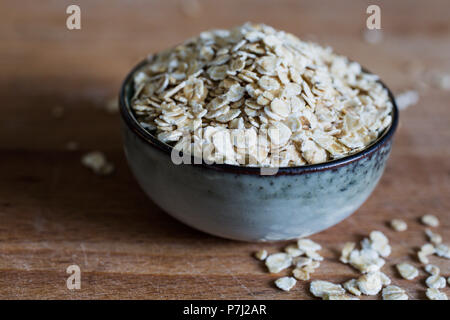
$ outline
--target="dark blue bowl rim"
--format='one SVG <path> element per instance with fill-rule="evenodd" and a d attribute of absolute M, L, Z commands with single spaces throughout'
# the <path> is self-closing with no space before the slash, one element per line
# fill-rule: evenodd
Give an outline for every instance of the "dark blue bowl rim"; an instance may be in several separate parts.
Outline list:
<path fill-rule="evenodd" d="M 395 99 L 389 88 L 380 80 L 378 80 L 387 91 L 390 99 L 393 105 L 391 125 L 368 147 L 354 154 L 324 163 L 300 166 L 292 167 L 280 167 L 274 176 L 289 175 L 295 175 L 320 171 L 336 169 L 340 167 L 373 155 L 379 148 L 391 140 L 396 130 L 399 120 L 399 114 Z M 135 118 L 130 106 L 128 96 L 128 90 L 134 90 L 133 81 L 133 76 L 136 71 L 149 62 L 145 60 L 135 66 L 126 77 L 121 86 L 119 96 L 119 101 L 120 113 L 124 122 L 138 137 L 151 146 L 165 153 L 170 158 L 172 148 L 160 141 L 141 126 Z M 191 165 L 223 172 L 238 174 L 249 174 L 262 176 L 260 167 L 250 167 L 222 164 L 194 164 L 192 157 Z M 363 68 L 364 72 L 371 73 L 368 69 Z"/>

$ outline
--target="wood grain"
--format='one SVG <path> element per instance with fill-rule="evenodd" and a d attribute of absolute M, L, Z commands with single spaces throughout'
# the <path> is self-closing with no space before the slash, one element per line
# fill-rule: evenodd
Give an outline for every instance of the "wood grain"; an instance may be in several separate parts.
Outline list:
<path fill-rule="evenodd" d="M 189 228 L 169 217 L 146 198 L 129 172 L 122 150 L 118 115 L 107 114 L 102 108 L 108 99 L 116 95 L 121 82 L 128 70 L 146 54 L 171 46 L 205 29 L 237 25 L 245 21 L 264 22 L 306 38 L 333 46 L 336 51 L 349 56 L 376 73 L 396 92 L 416 87 L 425 70 L 450 71 L 450 3 L 446 1 L 380 1 L 384 41 L 376 45 L 367 44 L 362 38 L 368 1 L 199 1 L 201 10 L 193 15 L 184 14 L 178 1 L 78 1 L 82 10 L 82 31 L 68 31 L 65 26 L 65 9 L 72 1 L 22 1 L 1 1 L 0 6 L 0 94 L 2 98 L 0 124 L 0 298 L 5 299 L 88 299 L 92 298 L 157 299 L 310 299 L 307 282 L 299 283 L 289 294 L 273 288 L 273 280 L 278 276 L 267 274 L 262 264 L 251 257 L 253 251 L 265 247 L 271 252 L 281 249 L 286 243 L 260 244 L 235 242 L 212 237 Z M 401 280 L 392 266 L 401 261 L 410 261 L 419 267 L 414 253 L 426 240 L 423 227 L 417 219 L 425 213 L 433 213 L 442 220 L 438 231 L 448 243 L 450 239 L 450 125 L 449 92 L 421 87 L 419 104 L 402 112 L 393 152 L 382 180 L 371 197 L 356 214 L 338 225 L 312 237 L 325 248 L 322 252 L 326 259 L 312 278 L 341 282 L 358 274 L 351 268 L 338 262 L 339 251 L 345 241 L 357 241 L 374 229 L 384 231 L 392 241 L 393 251 L 384 268 L 396 284 L 406 289 L 411 298 L 425 299 L 424 271 L 416 281 Z M 82 153 L 98 149 L 104 151 L 117 167 L 116 174 L 100 178 L 80 165 Z M 76 292 L 66 289 L 66 267 L 72 264 L 80 265 L 82 272 L 82 288 Z M 386 225 L 391 218 L 401 218 L 408 222 L 408 231 L 396 234 Z M 431 261 L 439 266 L 446 277 L 450 275 L 449 261 L 432 256 Z M 55 106 L 65 107 L 63 118 L 55 119 L 50 114 Z M 65 151 L 67 141 L 77 141 L 81 147 L 78 151 Z M 411 71 L 414 65 L 419 66 L 418 71 Z"/>

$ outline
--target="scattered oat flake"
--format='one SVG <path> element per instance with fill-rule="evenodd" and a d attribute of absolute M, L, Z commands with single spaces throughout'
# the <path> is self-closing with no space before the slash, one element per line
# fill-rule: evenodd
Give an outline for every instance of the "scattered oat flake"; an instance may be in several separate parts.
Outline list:
<path fill-rule="evenodd" d="M 268 255 L 267 251 L 265 250 L 260 250 L 256 252 L 255 251 L 254 257 L 255 255 L 255 258 L 262 261 L 265 260 Z"/>
<path fill-rule="evenodd" d="M 440 273 L 440 268 L 438 266 L 430 264 L 427 264 L 424 268 L 426 272 L 432 275 L 439 275 Z"/>
<path fill-rule="evenodd" d="M 360 300 L 360 299 L 354 296 L 352 296 L 345 294 L 325 294 L 323 298 L 323 300 Z"/>
<path fill-rule="evenodd" d="M 430 241 L 434 244 L 437 245 L 441 243 L 442 243 L 442 236 L 436 233 L 435 233 L 431 230 L 430 229 L 426 229 L 425 232 Z"/>
<path fill-rule="evenodd" d="M 299 268 L 304 266 L 312 264 L 313 260 L 311 258 L 307 257 L 302 257 L 298 256 L 293 258 L 293 265 Z"/>
<path fill-rule="evenodd" d="M 403 110 L 409 107 L 410 106 L 417 104 L 419 100 L 419 95 L 416 91 L 412 90 L 410 90 L 401 93 L 397 95 L 395 99 L 399 110 Z"/>
<path fill-rule="evenodd" d="M 314 296 L 318 297 L 323 298 L 327 295 L 336 295 L 345 294 L 345 291 L 340 284 L 335 284 L 327 281 L 319 280 L 315 280 L 310 283 L 310 291 Z"/>
<path fill-rule="evenodd" d="M 382 290 L 382 296 L 383 300 L 407 300 L 409 299 L 407 294 L 406 294 L 405 290 L 397 286 L 391 285 L 389 285 Z"/>
<path fill-rule="evenodd" d="M 381 267 L 385 264 L 385 260 L 380 257 L 377 251 L 369 248 L 359 250 L 353 250 L 350 255 L 349 264 L 361 272 L 366 273 L 380 270 Z"/>
<path fill-rule="evenodd" d="M 357 279 L 357 281 L 358 287 L 361 292 L 366 295 L 374 295 L 378 294 L 381 290 L 383 285 L 381 280 L 380 273 L 377 271 L 373 272 L 371 272 L 363 275 Z"/>
<path fill-rule="evenodd" d="M 401 263 L 396 265 L 397 270 L 404 279 L 411 280 L 418 276 L 418 269 L 412 265 L 407 263 Z"/>
<path fill-rule="evenodd" d="M 447 245 L 441 244 L 440 244 L 436 246 L 435 250 L 435 254 L 440 257 L 447 258 L 445 259 L 450 259 L 450 249 Z"/>
<path fill-rule="evenodd" d="M 83 165 L 91 169 L 95 173 L 99 175 L 107 175 L 111 174 L 114 170 L 114 166 L 113 164 L 108 162 L 105 156 L 102 152 L 98 151 L 94 151 L 86 154 L 82 157 L 81 161 Z"/>
<path fill-rule="evenodd" d="M 448 300 L 448 298 L 446 294 L 442 292 L 435 288 L 428 288 L 426 291 L 426 296 L 431 300 Z"/>
<path fill-rule="evenodd" d="M 386 286 L 391 284 L 391 279 L 384 273 L 380 271 L 379 273 L 380 277 L 380 279 L 382 283 L 383 286 Z"/>
<path fill-rule="evenodd" d="M 284 291 L 289 291 L 295 286 L 296 282 L 297 282 L 295 278 L 291 277 L 284 277 L 280 278 L 275 281 L 275 285 L 279 288 Z"/>
<path fill-rule="evenodd" d="M 422 246 L 418 253 L 418 260 L 424 264 L 428 264 L 429 262 L 428 256 L 434 253 L 435 253 L 435 248 L 432 244 L 428 243 Z"/>
<path fill-rule="evenodd" d="M 348 263 L 349 261 L 350 254 L 354 249 L 356 245 L 354 242 L 349 242 L 345 243 L 343 248 L 341 252 L 340 261 L 344 263 Z"/>
<path fill-rule="evenodd" d="M 390 223 L 391 227 L 396 231 L 401 232 L 407 230 L 407 226 L 406 222 L 400 219 L 392 219 Z"/>
<path fill-rule="evenodd" d="M 370 234 L 370 239 L 364 239 L 362 243 L 362 247 L 365 248 L 369 248 L 374 250 L 377 251 L 380 256 L 385 257 L 389 256 L 391 252 L 391 247 L 390 247 L 388 239 L 382 232 L 378 231 L 372 231 Z"/>
<path fill-rule="evenodd" d="M 427 256 L 428 255 L 421 251 L 420 250 L 417 254 L 417 257 L 420 262 L 424 264 L 428 264 L 430 262 Z"/>
<path fill-rule="evenodd" d="M 432 275 L 428 277 L 425 281 L 426 285 L 430 288 L 434 288 L 439 289 L 444 288 L 446 285 L 446 281 L 444 277 L 439 276 L 439 274 L 435 275 Z"/>
<path fill-rule="evenodd" d="M 357 279 L 350 279 L 343 284 L 343 286 L 346 290 L 354 295 L 359 296 L 361 295 L 361 291 L 359 290 L 358 283 Z"/>
<path fill-rule="evenodd" d="M 324 258 L 319 254 L 315 251 L 306 251 L 305 253 L 307 257 L 311 258 L 312 260 L 319 261 L 323 261 Z"/>
<path fill-rule="evenodd" d="M 437 227 L 439 226 L 439 222 L 438 218 L 433 215 L 429 214 L 426 215 L 425 215 L 421 218 L 421 222 L 426 225 L 433 227 Z"/>
<path fill-rule="evenodd" d="M 292 257 L 298 257 L 304 254 L 304 251 L 298 249 L 297 245 L 293 244 L 287 246 L 284 251 Z"/>
<path fill-rule="evenodd" d="M 423 245 L 422 246 L 420 250 L 421 251 L 428 255 L 431 254 L 433 254 L 435 252 L 435 248 L 432 244 L 428 243 L 427 243 Z"/>
<path fill-rule="evenodd" d="M 269 255 L 266 259 L 265 263 L 270 273 L 278 273 L 283 270 L 291 266 L 292 262 L 292 257 L 289 255 L 285 253 L 277 253 Z"/>
<path fill-rule="evenodd" d="M 321 246 L 313 241 L 309 239 L 300 239 L 297 241 L 297 245 L 299 249 L 304 251 L 305 252 L 314 252 L 320 250 L 321 250 Z"/>
<path fill-rule="evenodd" d="M 305 281 L 310 279 L 310 273 L 309 271 L 304 268 L 306 267 L 301 267 L 299 268 L 295 268 L 292 272 L 293 275 L 296 279 Z"/>

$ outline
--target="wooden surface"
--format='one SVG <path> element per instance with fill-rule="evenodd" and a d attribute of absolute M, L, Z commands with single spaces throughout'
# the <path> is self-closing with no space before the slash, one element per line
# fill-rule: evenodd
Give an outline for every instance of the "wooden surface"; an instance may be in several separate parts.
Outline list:
<path fill-rule="evenodd" d="M 115 96 L 127 71 L 146 54 L 175 44 L 208 28 L 229 27 L 248 21 L 263 22 L 334 47 L 335 51 L 347 55 L 381 76 L 395 93 L 415 87 L 425 71 L 435 69 L 450 72 L 450 1 L 373 1 L 381 4 L 384 41 L 373 46 L 362 39 L 368 1 L 200 1 L 200 10 L 185 10 L 177 1 L 77 1 L 82 11 L 82 31 L 68 31 L 65 26 L 65 8 L 73 1 L 23 1 L 0 2 L 0 95 L 2 99 L 0 123 L 0 298 L 41 299 L 109 298 L 166 299 L 182 298 L 309 299 L 308 282 L 301 282 L 289 293 L 279 291 L 271 284 L 278 276 L 268 274 L 262 264 L 251 257 L 253 251 L 264 248 L 272 252 L 282 249 L 287 243 L 263 244 L 242 243 L 220 239 L 193 230 L 172 219 L 153 204 L 138 187 L 127 166 L 122 149 L 118 115 L 107 114 L 102 108 L 108 99 Z M 420 89 L 420 103 L 402 112 L 393 152 L 383 178 L 371 197 L 356 214 L 338 225 L 311 238 L 324 246 L 322 254 L 327 258 L 312 278 L 340 282 L 358 275 L 352 268 L 338 262 L 338 252 L 345 241 L 358 241 L 374 229 L 384 231 L 393 244 L 393 252 L 383 270 L 413 298 L 425 299 L 424 271 L 416 281 L 401 280 L 392 265 L 407 260 L 419 266 L 414 253 L 426 240 L 418 218 L 425 213 L 435 214 L 442 221 L 437 231 L 450 243 L 450 123 L 449 92 L 431 88 Z M 90 150 L 102 150 L 116 165 L 116 173 L 107 177 L 96 176 L 80 164 L 80 157 Z M 80 265 L 82 290 L 69 291 L 66 287 L 66 267 L 73 264 Z M 404 218 L 409 224 L 408 232 L 394 233 L 386 224 L 391 218 Z M 431 261 L 440 266 L 444 276 L 450 276 L 449 261 L 432 256 Z M 59 120 L 51 116 L 52 108 L 64 106 L 64 115 Z M 76 140 L 80 147 L 78 151 L 66 151 L 65 143 Z"/>

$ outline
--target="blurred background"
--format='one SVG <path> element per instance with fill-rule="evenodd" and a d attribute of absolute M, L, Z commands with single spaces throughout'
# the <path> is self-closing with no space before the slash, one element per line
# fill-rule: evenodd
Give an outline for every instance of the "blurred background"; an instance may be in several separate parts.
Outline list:
<path fill-rule="evenodd" d="M 349 1 L 188 0 L 56 1 L 0 1 L 0 95 L 1 99 L 0 136 L 0 298 L 312 298 L 301 283 L 295 292 L 283 293 L 270 286 L 272 279 L 249 255 L 262 245 L 237 243 L 202 234 L 171 219 L 147 199 L 130 174 L 122 150 L 119 119 L 115 102 L 121 82 L 130 69 L 148 54 L 170 47 L 207 29 L 232 27 L 248 21 L 261 22 L 333 48 L 337 52 L 357 61 L 376 74 L 398 95 L 408 92 L 402 101 L 401 123 L 386 173 L 373 196 L 352 218 L 312 238 L 325 246 L 324 254 L 328 259 L 317 276 L 327 280 L 342 281 L 352 275 L 352 269 L 338 264 L 336 254 L 340 244 L 354 240 L 374 229 L 387 230 L 386 221 L 400 216 L 411 221 L 410 233 L 397 235 L 393 261 L 412 254 L 425 240 L 416 219 L 425 213 L 433 213 L 441 219 L 443 238 L 449 237 L 450 183 L 450 110 L 447 105 L 450 98 L 450 2 L 446 0 Z M 80 160 L 83 153 L 100 149 L 116 167 L 112 176 L 98 177 L 82 166 Z M 82 291 L 70 291 L 65 287 L 66 267 L 71 264 L 79 264 L 83 273 Z M 367 8 L 372 3 L 381 7 L 381 31 L 376 34 L 368 33 L 366 26 Z M 66 7 L 76 3 L 81 9 L 81 30 L 68 30 Z M 424 298 L 424 285 L 404 283 L 413 298 Z M 267 248 L 278 249 L 282 244 L 269 244 Z M 440 266 L 448 274 L 449 264 Z"/>

